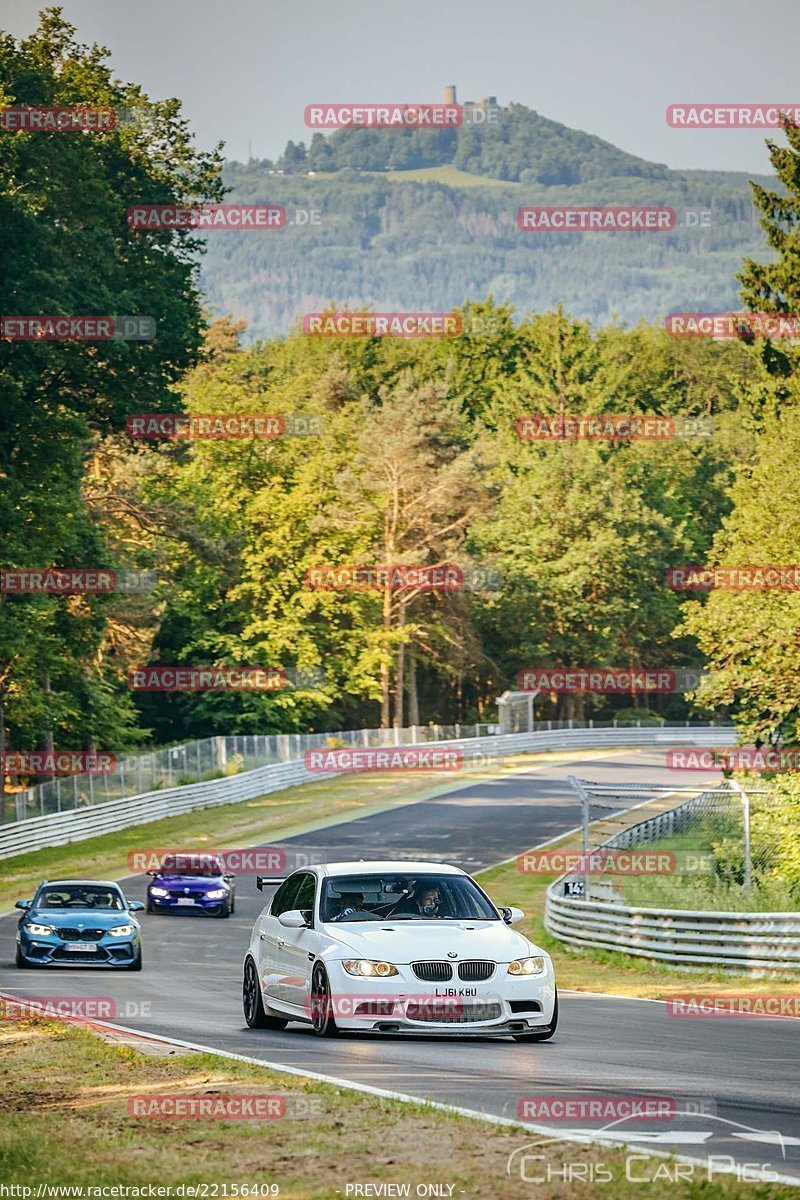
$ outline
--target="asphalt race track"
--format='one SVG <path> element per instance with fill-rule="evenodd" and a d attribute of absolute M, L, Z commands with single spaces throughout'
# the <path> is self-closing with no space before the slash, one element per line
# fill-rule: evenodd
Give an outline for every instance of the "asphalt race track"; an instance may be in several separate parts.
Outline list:
<path fill-rule="evenodd" d="M 238 876 L 236 915 L 224 922 L 197 916 L 143 916 L 145 968 L 141 974 L 72 969 L 22 972 L 13 967 L 15 916 L 0 918 L 0 991 L 28 998 L 62 995 L 114 997 L 119 1025 L 428 1099 L 513 1119 L 522 1097 L 568 1095 L 676 1097 L 683 1116 L 668 1124 L 626 1122 L 615 1127 L 613 1137 L 698 1159 L 730 1155 L 737 1163 L 768 1164 L 785 1179 L 800 1180 L 800 1023 L 792 1019 L 670 1018 L 663 1003 L 561 992 L 559 1030 L 553 1042 L 527 1046 L 504 1040 L 446 1040 L 359 1035 L 322 1041 L 298 1023 L 279 1033 L 247 1029 L 241 1011 L 241 965 L 250 930 L 263 902 L 251 875 Z M 626 750 L 572 763 L 549 763 L 468 786 L 443 796 L 331 827 L 282 843 L 321 860 L 404 857 L 449 861 L 472 871 L 508 858 L 579 824 L 579 810 L 566 778 L 571 773 L 607 782 L 676 782 L 656 750 Z M 126 880 L 126 893 L 133 898 L 144 899 L 145 878 Z M 559 1122 L 554 1133 L 571 1127 Z"/>

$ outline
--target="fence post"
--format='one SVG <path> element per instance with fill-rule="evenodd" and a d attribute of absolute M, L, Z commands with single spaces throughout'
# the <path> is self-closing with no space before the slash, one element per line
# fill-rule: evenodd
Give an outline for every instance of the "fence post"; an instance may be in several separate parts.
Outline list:
<path fill-rule="evenodd" d="M 589 839 L 589 796 L 581 781 L 573 775 L 568 775 L 568 781 L 573 790 L 578 794 L 581 804 L 582 847 L 584 859 L 588 854 L 590 848 Z M 588 899 L 589 888 L 587 875 L 581 874 L 584 884 L 584 898 Z"/>
<path fill-rule="evenodd" d="M 743 886 L 745 891 L 749 893 L 751 886 L 752 862 L 751 845 L 750 798 L 738 781 L 731 778 L 730 782 L 742 801 L 743 811 L 743 837 L 744 871 Z"/>

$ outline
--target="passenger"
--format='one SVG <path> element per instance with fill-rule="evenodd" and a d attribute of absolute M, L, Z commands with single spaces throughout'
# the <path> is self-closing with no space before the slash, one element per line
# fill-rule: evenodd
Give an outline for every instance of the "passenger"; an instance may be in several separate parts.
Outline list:
<path fill-rule="evenodd" d="M 364 897 L 362 893 L 352 892 L 342 893 L 338 899 L 339 905 L 339 911 L 330 919 L 334 921 L 368 919 L 373 915 L 364 908 Z"/>

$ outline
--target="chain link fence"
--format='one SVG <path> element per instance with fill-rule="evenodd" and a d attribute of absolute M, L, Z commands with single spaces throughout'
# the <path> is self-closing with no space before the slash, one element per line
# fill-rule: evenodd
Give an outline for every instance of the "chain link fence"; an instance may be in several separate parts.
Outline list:
<path fill-rule="evenodd" d="M 571 778 L 583 805 L 583 843 L 588 856 L 565 881 L 564 893 L 633 907 L 719 911 L 800 911 L 800 791 L 788 780 L 766 786 L 759 780 L 746 785 L 729 779 L 716 788 L 637 784 L 604 785 Z M 642 821 L 631 826 L 630 818 L 615 817 L 613 810 L 642 803 Z"/>
<path fill-rule="evenodd" d="M 387 745 L 416 744 L 446 740 L 487 736 L 498 731 L 498 725 L 484 723 L 476 725 L 433 725 L 391 729 L 363 729 L 330 733 L 218 736 L 142 753 L 118 756 L 112 772 L 62 775 L 30 788 L 9 793 L 0 799 L 0 822 L 6 823 L 83 808 L 148 792 L 231 775 L 264 766 L 297 760 L 306 750 L 328 747 L 374 748 Z"/>

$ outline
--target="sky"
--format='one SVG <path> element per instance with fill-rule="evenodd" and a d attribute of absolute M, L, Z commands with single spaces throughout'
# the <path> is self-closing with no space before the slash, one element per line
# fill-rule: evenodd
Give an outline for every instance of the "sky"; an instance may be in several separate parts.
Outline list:
<path fill-rule="evenodd" d="M 202 149 L 224 140 L 229 158 L 277 158 L 288 140 L 310 140 L 303 115 L 306 104 L 321 102 L 441 101 L 445 84 L 457 84 L 459 100 L 496 95 L 501 105 L 512 99 L 564 124 L 595 134 L 629 152 L 673 167 L 769 172 L 765 138 L 781 134 L 737 129 L 685 130 L 668 128 L 664 111 L 671 103 L 800 103 L 800 3 L 777 6 L 742 0 L 496 0 L 336 0 L 133 0 L 63 0 L 64 15 L 77 27 L 80 40 L 108 46 L 114 70 L 121 78 L 139 83 L 152 98 L 179 96 Z M 18 37 L 32 32 L 42 5 L 34 0 L 0 0 L 0 26 Z"/>

